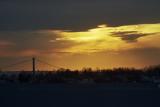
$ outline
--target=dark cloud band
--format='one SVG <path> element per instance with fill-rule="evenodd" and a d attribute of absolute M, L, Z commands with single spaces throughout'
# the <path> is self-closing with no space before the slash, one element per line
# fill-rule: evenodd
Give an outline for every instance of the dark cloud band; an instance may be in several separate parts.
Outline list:
<path fill-rule="evenodd" d="M 160 15 L 159 13 L 160 9 L 160 5 L 159 7 L 160 1 L 158 0 L 44 0 L 8 0 L 0 0 L 0 30 L 19 30 L 52 29 L 58 29 L 75 30 L 73 31 L 82 30 L 87 30 L 85 29 L 96 27 L 96 25 L 102 24 L 103 23 L 107 23 L 111 26 L 127 25 L 131 24 L 154 23 L 159 23 L 160 21 Z"/>
<path fill-rule="evenodd" d="M 123 40 L 127 42 L 137 42 L 138 39 L 145 36 L 153 35 L 153 33 L 146 34 L 142 33 L 139 33 L 135 31 L 132 31 L 128 32 L 116 32 L 112 33 L 115 37 L 119 37 Z"/>

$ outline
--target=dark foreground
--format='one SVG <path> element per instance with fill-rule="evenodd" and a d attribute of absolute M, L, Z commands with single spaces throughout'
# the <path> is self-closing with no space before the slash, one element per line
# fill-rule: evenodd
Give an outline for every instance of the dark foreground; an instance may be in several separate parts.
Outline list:
<path fill-rule="evenodd" d="M 160 89 L 157 88 L 153 86 L 152 87 L 148 86 L 136 85 L 112 85 L 114 84 L 106 85 L 102 84 L 104 85 L 98 84 L 100 85 L 80 85 L 54 84 L 44 84 L 46 85 L 38 84 L 1 84 L 0 87 L 0 107 L 160 107 Z"/>

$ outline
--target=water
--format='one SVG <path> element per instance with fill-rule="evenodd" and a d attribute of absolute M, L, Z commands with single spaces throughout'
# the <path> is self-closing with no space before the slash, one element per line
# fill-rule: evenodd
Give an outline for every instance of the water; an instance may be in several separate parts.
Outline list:
<path fill-rule="evenodd" d="M 160 95 L 160 89 L 159 89 L 155 87 L 151 88 L 153 87 L 128 86 L 108 85 L 101 84 L 97 85 L 75 85 L 53 84 L 2 84 L 4 85 L 0 85 L 0 107 L 160 107 L 160 101 L 159 103 Z"/>

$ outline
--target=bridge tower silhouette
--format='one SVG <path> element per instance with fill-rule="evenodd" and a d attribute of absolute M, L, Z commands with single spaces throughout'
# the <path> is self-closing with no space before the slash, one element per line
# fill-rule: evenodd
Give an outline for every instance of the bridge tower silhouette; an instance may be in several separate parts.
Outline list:
<path fill-rule="evenodd" d="M 34 56 L 32 59 L 32 71 L 34 75 L 36 72 L 36 58 Z"/>

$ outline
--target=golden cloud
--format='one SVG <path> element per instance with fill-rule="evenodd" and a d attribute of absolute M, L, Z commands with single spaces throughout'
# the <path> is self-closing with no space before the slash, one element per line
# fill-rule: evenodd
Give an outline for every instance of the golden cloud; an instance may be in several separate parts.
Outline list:
<path fill-rule="evenodd" d="M 64 41 L 73 42 L 71 46 L 65 49 L 62 50 L 66 52 L 81 53 L 85 52 L 89 53 L 94 52 L 98 52 L 110 50 L 125 50 L 135 48 L 140 48 L 140 47 L 144 48 L 150 46 L 155 47 L 159 46 L 158 44 L 160 41 L 160 35 L 159 37 L 160 31 L 160 24 L 158 23 L 156 24 L 143 24 L 133 25 L 129 25 L 114 27 L 110 27 L 104 24 L 102 25 L 98 25 L 97 28 L 93 28 L 86 31 L 79 32 L 63 31 L 56 32 L 58 36 L 56 39 L 56 41 Z M 154 42 L 156 41 L 157 43 Z"/>

